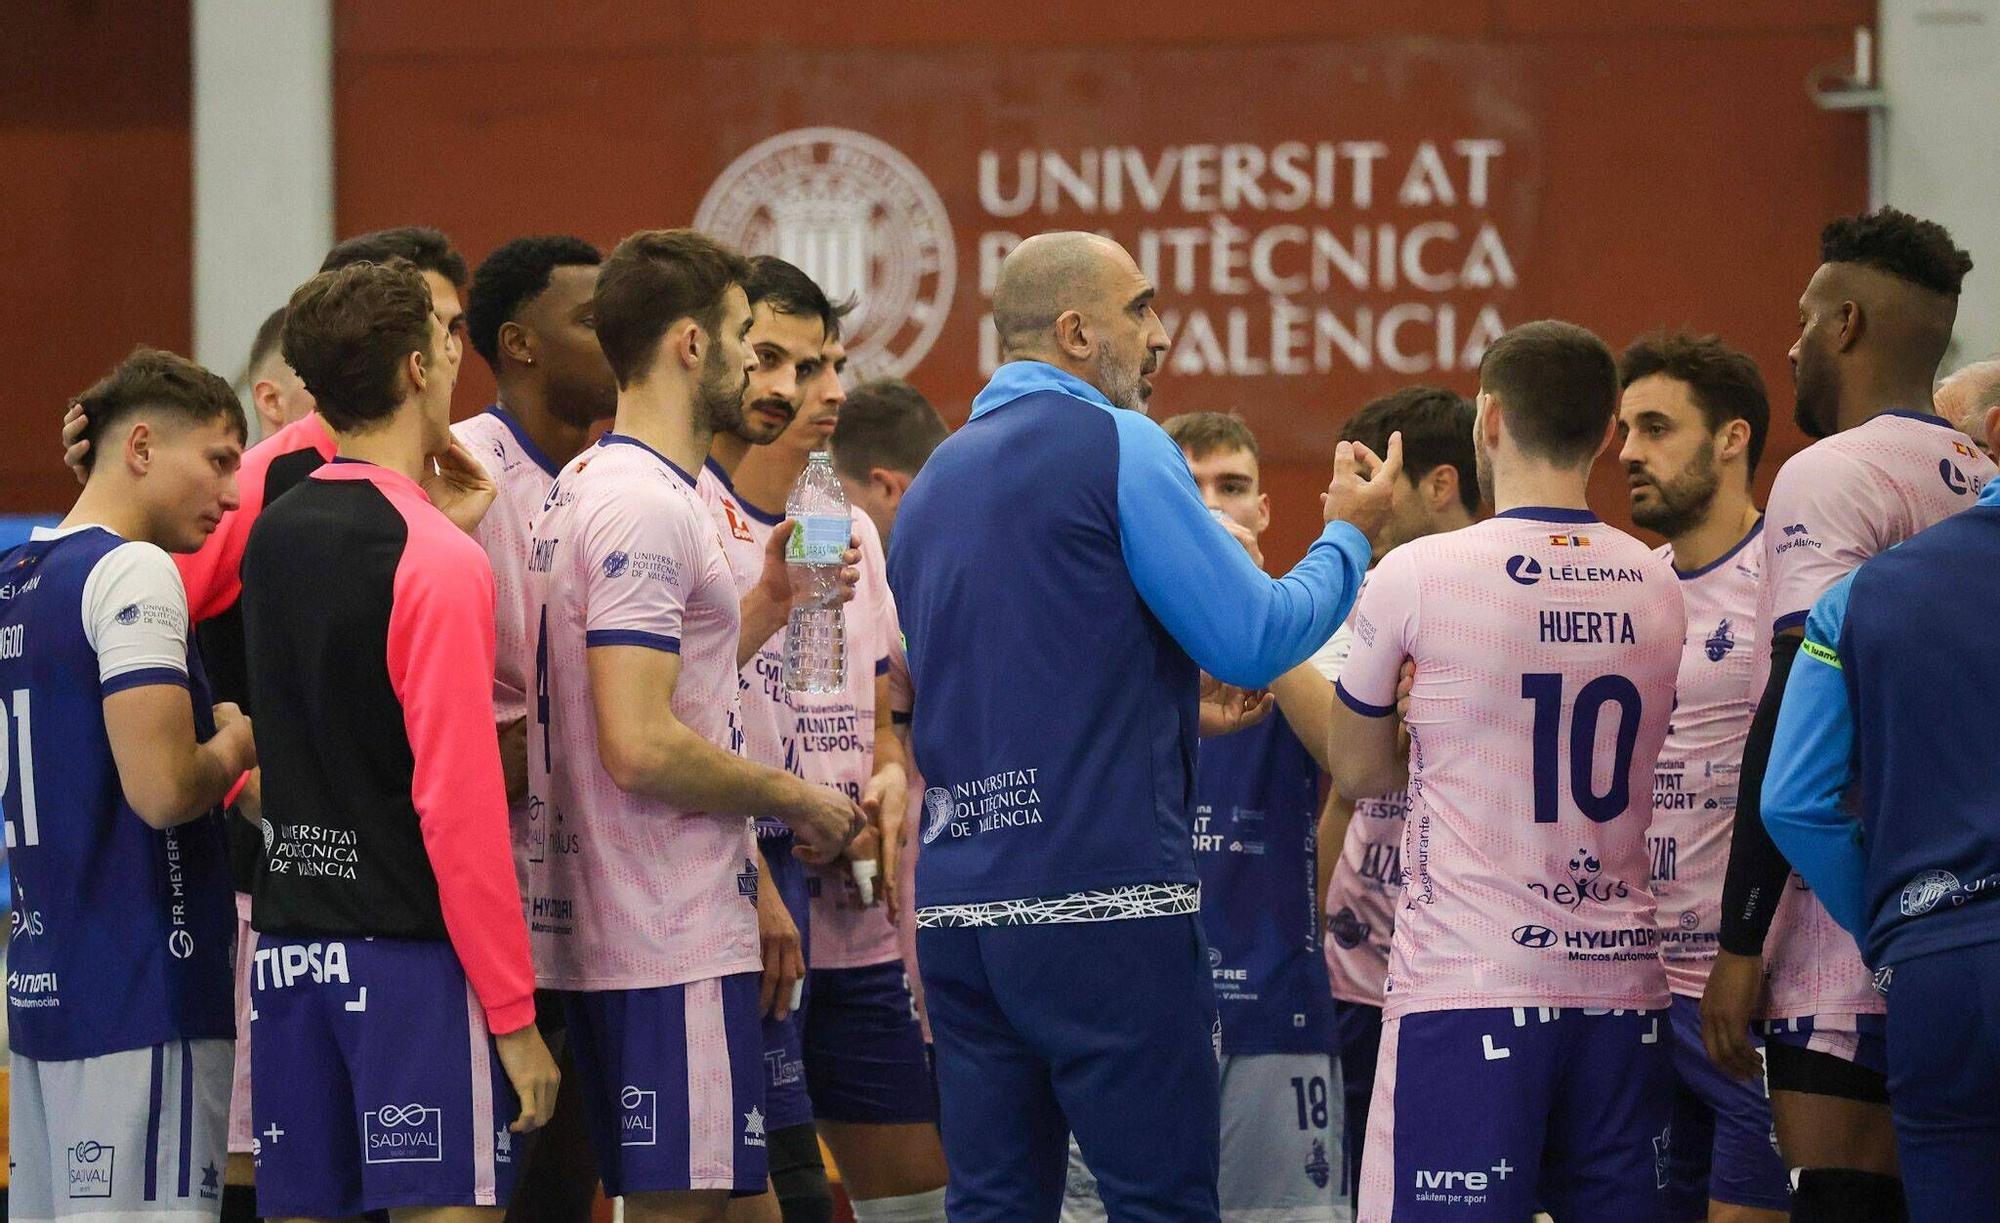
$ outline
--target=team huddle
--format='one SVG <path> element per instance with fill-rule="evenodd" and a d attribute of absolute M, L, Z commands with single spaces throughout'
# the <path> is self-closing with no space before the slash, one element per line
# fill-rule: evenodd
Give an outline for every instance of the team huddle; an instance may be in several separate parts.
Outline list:
<path fill-rule="evenodd" d="M 582 1219 L 599 1185 L 633 1219 L 830 1220 L 826 1144 L 858 1220 L 1777 1220 L 1985 1218 L 1993 1131 L 1907 1062 L 1901 1017 L 1892 966 L 1962 944 L 1970 890 L 1900 847 L 1922 892 L 1886 930 L 1850 853 L 1880 794 L 1847 712 L 1880 603 L 1863 562 L 1989 500 L 2000 377 L 1944 420 L 1931 399 L 1969 261 L 1940 227 L 1888 209 L 1828 225 L 1793 351 L 1799 425 L 1818 441 L 1783 465 L 1763 511 L 1752 495 L 1771 415 L 1756 363 L 1711 335 L 1653 334 L 1621 355 L 1571 323 L 1526 323 L 1487 349 L 1476 400 L 1421 385 L 1367 403 L 1342 426 L 1320 537 L 1290 574 L 1264 573 L 1258 439 L 1232 414 L 1146 415 L 1167 340 L 1147 277 L 1120 247 L 1090 234 L 1041 234 L 1007 256 L 993 300 L 1002 363 L 957 433 L 905 382 L 845 383 L 844 314 L 801 268 L 678 229 L 637 232 L 606 256 L 576 237 L 517 238 L 473 273 L 435 229 L 385 230 L 344 241 L 257 336 L 249 368 L 258 444 L 226 382 L 176 355 L 141 348 L 75 401 L 63 433 L 84 488 L 68 517 L 0 558 L 0 783 L 14 883 L 9 979 L 13 1217 L 339 1217 L 445 1209 Z M 807 583 L 788 558 L 787 492 L 827 451 L 851 505 L 841 689 L 796 692 L 783 681 L 784 628 Z M 1656 550 L 1601 520 L 1587 489 L 1607 451 L 1628 476 L 1631 519 L 1669 541 Z M 453 425 L 450 399 L 467 342 L 495 374 L 496 404 Z"/>

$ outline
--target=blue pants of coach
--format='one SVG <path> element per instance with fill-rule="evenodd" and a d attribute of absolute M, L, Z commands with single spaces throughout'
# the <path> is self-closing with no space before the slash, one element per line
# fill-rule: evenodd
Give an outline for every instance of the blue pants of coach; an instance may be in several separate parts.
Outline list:
<path fill-rule="evenodd" d="M 1968 1223 L 1993 1219 L 2000 1202 L 2000 1035 L 2000 941 L 1936 952 L 1896 964 L 1888 994 L 1887 1046 L 1889 1090 L 1911 1223 Z"/>
<path fill-rule="evenodd" d="M 940 1131 L 951 1173 L 946 1210 L 953 1223 L 1040 1223 L 1058 1218 L 1066 1173 L 1068 1135 L 1074 1132 L 1113 1223 L 1201 1223 L 1218 1219 L 1220 1092 L 1214 1045 L 1217 1012 L 1199 919 L 1191 915 L 1082 923 L 920 929 L 918 951 L 934 1039 L 941 1105 Z"/>

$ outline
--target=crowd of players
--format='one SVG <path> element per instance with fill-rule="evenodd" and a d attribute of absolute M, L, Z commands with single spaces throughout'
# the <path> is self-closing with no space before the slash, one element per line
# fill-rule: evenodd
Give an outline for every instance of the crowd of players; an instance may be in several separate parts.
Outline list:
<path fill-rule="evenodd" d="M 518 238 L 468 269 L 436 230 L 387 230 L 344 241 L 255 337 L 248 378 L 259 443 L 224 380 L 172 354 L 141 349 L 76 399 L 63 435 L 85 487 L 64 523 L 0 558 L 0 779 L 15 886 L 9 969 L 14 1217 L 328 1217 L 461 1209 L 580 1219 L 600 1184 L 635 1219 L 828 1220 L 824 1139 L 859 1220 L 930 1220 L 953 1219 L 1182 1219 L 1811 1220 L 1986 1217 L 1961 1189 L 1979 1146 L 1899 1094 L 1900 1165 L 1881 977 L 1768 836 L 1758 798 L 1791 773 L 1774 743 L 1790 674 L 1838 654 L 1806 617 L 1848 570 L 1979 500 L 2000 418 L 2000 377 L 1982 366 L 1932 392 L 1970 261 L 1938 226 L 1887 210 L 1828 225 L 1793 351 L 1799 425 L 1818 441 L 1783 467 L 1763 511 L 1752 497 L 1770 414 L 1756 363 L 1714 337 L 1661 333 L 1613 354 L 1581 327 L 1529 323 L 1488 350 L 1476 402 L 1431 386 L 1398 390 L 1347 419 L 1321 543 L 1255 607 L 1197 608 L 1262 566 L 1258 441 L 1235 415 L 1144 416 L 1165 336 L 1130 257 L 1103 240 L 1056 234 L 1011 256 L 995 308 L 1007 361 L 957 438 L 907 383 L 847 384 L 839 304 L 796 267 L 679 230 L 635 233 L 607 257 L 577 237 Z M 843 583 L 847 689 L 830 695 L 784 689 L 786 495 L 813 452 L 829 448 L 855 512 Z M 1129 614 L 1026 536 L 1063 498 L 1026 507 L 1017 480 L 1066 478 L 1132 523 L 1118 551 L 1139 595 Z M 1014 708 L 1149 794 L 1137 837 L 1053 764 L 993 765 L 1031 740 L 993 730 Z M 1587 477 L 1608 448 L 1629 478 L 1631 518 L 1668 541 L 1650 550 L 1591 512 Z M 1121 451 L 1103 476 L 1044 414 L 1103 407 Z M 1153 676 L 1056 606 L 1069 598 L 1179 657 Z M 467 342 L 494 372 L 496 403 L 452 425 L 450 399 Z M 1104 663 L 1045 686 L 1018 655 L 1047 633 Z M 1188 789 L 1155 805 L 1146 774 L 1199 724 Z M 1165 746 L 1117 717 L 1120 686 L 1168 712 Z M 1068 685 L 1092 718 L 1070 726 L 1049 692 Z M 1231 650 L 1240 619 L 1283 645 Z"/>

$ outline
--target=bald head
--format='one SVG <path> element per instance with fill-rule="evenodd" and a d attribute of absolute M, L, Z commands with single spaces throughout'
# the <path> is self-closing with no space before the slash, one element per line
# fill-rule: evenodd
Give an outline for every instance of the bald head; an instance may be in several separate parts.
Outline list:
<path fill-rule="evenodd" d="M 1940 416 L 1974 437 L 1982 436 L 1984 417 L 1987 409 L 2000 406 L 2000 357 L 1972 363 L 1961 368 L 1942 381 L 1934 392 L 1934 408 Z"/>
<path fill-rule="evenodd" d="M 1014 249 L 1001 265 L 992 309 L 1004 356 L 1039 349 L 1051 339 L 1056 322 L 1065 312 L 1086 310 L 1104 296 L 1113 279 L 1142 279 L 1130 255 L 1115 241 L 1088 232 L 1066 231 L 1033 235 Z"/>
<path fill-rule="evenodd" d="M 1036 360 L 1058 367 L 1092 384 L 1115 405 L 1143 411 L 1152 388 L 1148 378 L 1169 346 L 1166 333 L 1151 305 L 1155 288 L 1125 249 L 1107 237 L 1069 230 L 1032 236 L 1014 249 L 1002 263 L 994 295 L 993 315 L 1003 361 Z"/>

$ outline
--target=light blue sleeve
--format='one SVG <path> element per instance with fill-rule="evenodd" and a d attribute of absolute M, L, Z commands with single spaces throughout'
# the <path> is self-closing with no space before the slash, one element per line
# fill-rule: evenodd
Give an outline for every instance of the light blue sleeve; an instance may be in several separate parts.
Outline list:
<path fill-rule="evenodd" d="M 1351 610 L 1370 557 L 1370 544 L 1357 528 L 1343 522 L 1329 525 L 1298 565 L 1284 577 L 1274 579 L 1262 572 L 1205 507 L 1180 449 L 1157 424 L 1137 412 L 1113 411 L 1119 446 L 1117 505 L 1122 552 L 1132 579 L 1149 609 L 1202 669 L 1227 684 L 1260 689 L 1308 658 L 1330 638 Z"/>
<path fill-rule="evenodd" d="M 1859 940 L 1865 936 L 1868 920 L 1865 892 L 1866 855 L 1858 823 L 1843 808 L 1843 797 L 1853 780 L 1854 722 L 1839 647 L 1853 573 L 1848 574 L 1818 599 L 1808 615 L 1802 649 L 1787 681 L 1762 792 L 1762 816 L 1772 838 L 1838 923 Z"/>

